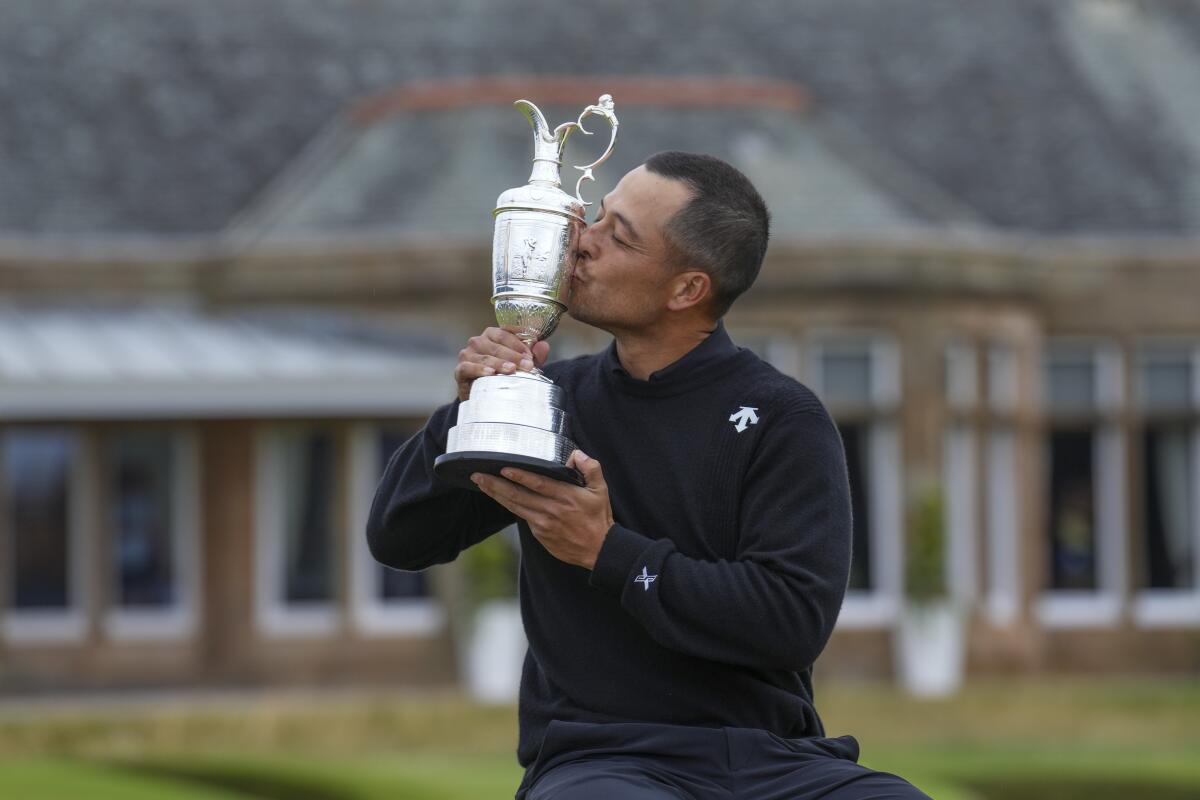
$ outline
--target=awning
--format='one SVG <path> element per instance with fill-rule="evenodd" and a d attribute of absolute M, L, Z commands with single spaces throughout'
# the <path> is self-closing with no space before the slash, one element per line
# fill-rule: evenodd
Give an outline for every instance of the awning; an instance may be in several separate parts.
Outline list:
<path fill-rule="evenodd" d="M 188 309 L 162 308 L 125 310 L 0 308 L 0 423 L 11 420 L 330 416 L 384 416 L 425 413 L 454 398 L 453 353 L 431 341 L 357 324 L 350 317 L 333 320 L 327 315 L 277 314 L 273 318 L 210 315 Z"/>

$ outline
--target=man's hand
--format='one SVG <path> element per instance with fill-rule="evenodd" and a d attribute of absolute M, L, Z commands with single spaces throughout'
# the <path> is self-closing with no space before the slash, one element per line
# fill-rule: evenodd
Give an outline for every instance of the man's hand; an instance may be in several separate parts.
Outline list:
<path fill-rule="evenodd" d="M 599 462 L 576 449 L 568 459 L 567 466 L 573 466 L 583 474 L 586 484 L 582 487 L 515 468 L 505 468 L 502 472 L 503 478 L 479 473 L 472 474 L 472 479 L 482 491 L 529 524 L 532 533 L 554 557 L 564 562 L 592 569 L 608 531 L 614 523 L 607 486 Z"/>
<path fill-rule="evenodd" d="M 459 400 L 468 400 L 471 383 L 478 377 L 497 374 L 510 374 L 520 370 L 529 371 L 544 364 L 549 352 L 549 344 L 544 341 L 537 342 L 531 349 L 512 332 L 498 327 L 489 327 L 481 334 L 470 339 L 464 349 L 460 351 L 455 373 Z"/>

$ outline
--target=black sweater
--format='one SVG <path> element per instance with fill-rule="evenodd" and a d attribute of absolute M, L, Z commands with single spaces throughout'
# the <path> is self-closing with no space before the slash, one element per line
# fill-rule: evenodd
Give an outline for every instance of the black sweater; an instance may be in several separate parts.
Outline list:
<path fill-rule="evenodd" d="M 518 760 L 526 766 L 535 758 L 548 721 L 637 722 L 761 728 L 787 738 L 825 734 L 812 700 L 811 667 L 832 632 L 847 584 L 852 546 L 849 492 L 841 439 L 827 412 L 812 392 L 732 342 L 722 326 L 683 358 L 642 382 L 622 370 L 613 345 L 602 353 L 547 365 L 545 372 L 565 390 L 575 442 L 603 466 L 615 519 L 592 571 L 556 560 L 518 519 L 522 546 L 520 601 L 529 645 L 520 692 Z M 481 493 L 451 488 L 437 480 L 431 468 L 456 417 L 457 403 L 438 408 L 425 427 L 393 455 L 377 490 L 367 531 L 371 551 L 381 563 L 410 571 L 454 559 L 459 552 L 514 521 L 513 515 Z"/>

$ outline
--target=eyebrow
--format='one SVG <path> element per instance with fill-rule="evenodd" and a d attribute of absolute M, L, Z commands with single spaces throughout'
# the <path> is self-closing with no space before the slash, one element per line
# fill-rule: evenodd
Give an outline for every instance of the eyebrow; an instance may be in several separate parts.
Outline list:
<path fill-rule="evenodd" d="M 635 241 L 640 241 L 640 237 L 634 227 L 624 215 L 616 211 L 606 211 L 603 197 L 600 201 L 600 210 L 606 214 L 611 213 L 614 218 L 625 227 L 631 239 Z"/>

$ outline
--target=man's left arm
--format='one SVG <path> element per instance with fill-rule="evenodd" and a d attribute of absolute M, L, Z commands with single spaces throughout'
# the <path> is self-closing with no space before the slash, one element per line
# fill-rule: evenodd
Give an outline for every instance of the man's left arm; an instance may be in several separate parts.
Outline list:
<path fill-rule="evenodd" d="M 733 560 L 706 561 L 679 553 L 668 532 L 634 531 L 614 523 L 600 464 L 577 453 L 576 463 L 588 480 L 582 489 L 515 470 L 509 481 L 483 478 L 479 487 L 527 521 L 534 535 L 560 560 L 590 568 L 592 585 L 613 594 L 659 644 L 700 658 L 766 669 L 805 669 L 815 661 L 831 634 L 846 588 L 850 568 L 851 516 L 844 454 L 837 430 L 827 415 L 804 411 L 779 420 L 764 439 L 743 481 L 738 552 Z"/>

